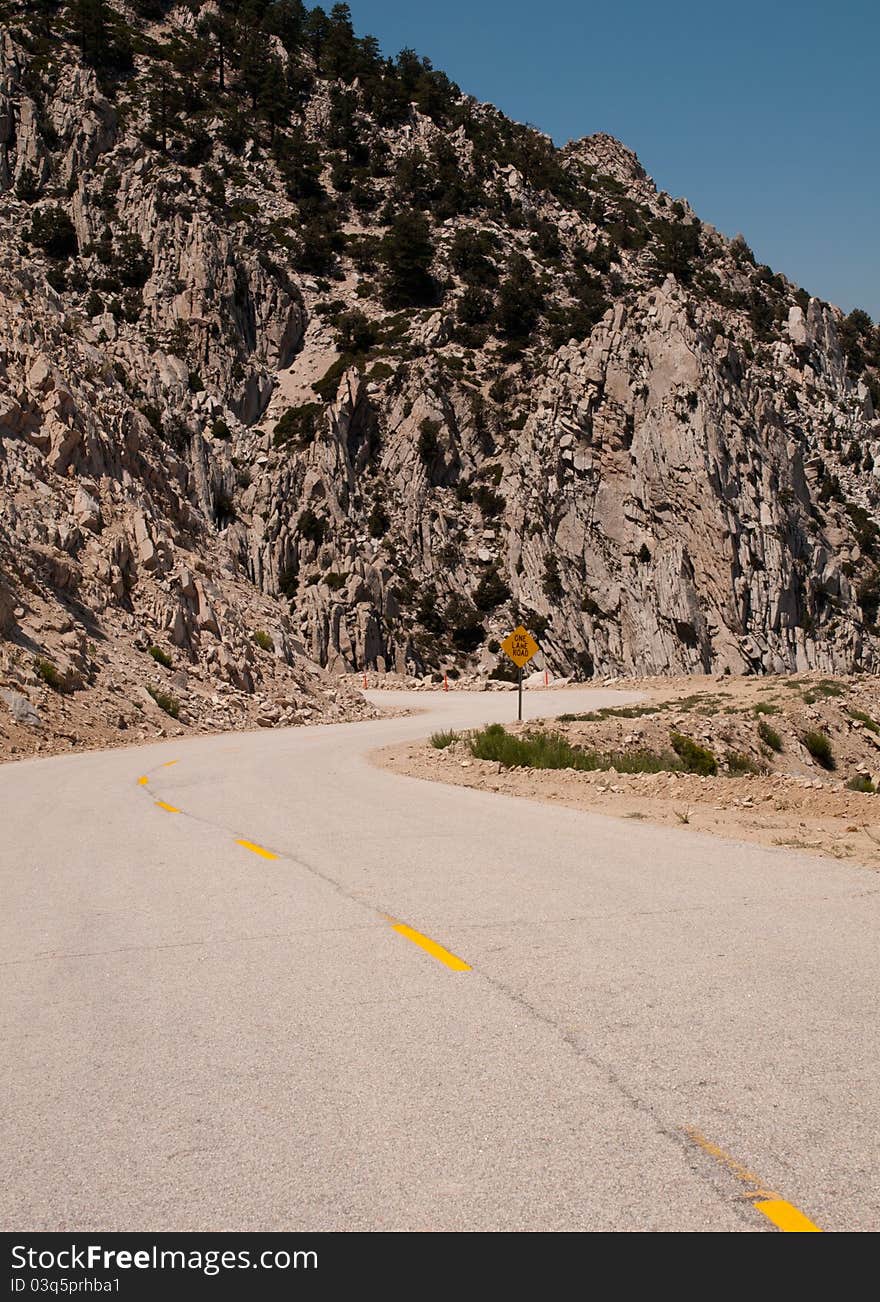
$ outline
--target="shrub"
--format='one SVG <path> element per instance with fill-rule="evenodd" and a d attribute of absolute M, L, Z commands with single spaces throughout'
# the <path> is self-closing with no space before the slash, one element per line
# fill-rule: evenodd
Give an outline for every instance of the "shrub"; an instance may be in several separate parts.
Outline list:
<path fill-rule="evenodd" d="M 495 242 L 489 231 L 475 231 L 470 228 L 460 228 L 454 235 L 449 252 L 449 264 L 466 285 L 492 287 L 498 282 L 498 272 L 490 257 L 495 249 Z"/>
<path fill-rule="evenodd" d="M 161 709 L 172 718 L 178 718 L 180 710 L 180 704 L 173 696 L 148 683 L 147 688 L 148 693 L 159 707 Z"/>
<path fill-rule="evenodd" d="M 456 594 L 448 602 L 443 615 L 443 628 L 450 630 L 451 643 L 459 650 L 468 654 L 474 651 L 485 639 L 485 629 L 479 619 L 479 613 L 473 605 L 462 597 Z"/>
<path fill-rule="evenodd" d="M 772 750 L 778 753 L 783 752 L 783 743 L 780 734 L 770 725 L 763 720 L 758 723 L 757 732 L 760 740 Z"/>
<path fill-rule="evenodd" d="M 757 774 L 762 771 L 761 766 L 754 761 L 751 757 L 746 754 L 738 752 L 729 752 L 725 758 L 728 769 L 731 774 Z"/>
<path fill-rule="evenodd" d="M 386 533 L 390 525 L 390 518 L 382 500 L 376 500 L 373 504 L 367 522 L 369 534 L 374 538 L 380 538 Z"/>
<path fill-rule="evenodd" d="M 333 591 L 338 591 L 345 586 L 346 579 L 344 575 L 334 571 L 329 571 L 324 577 L 324 583 Z"/>
<path fill-rule="evenodd" d="M 384 301 L 389 308 L 429 306 L 437 299 L 437 286 L 430 273 L 433 251 L 428 222 L 421 213 L 406 209 L 397 215 L 382 242 L 381 254 L 385 269 Z"/>
<path fill-rule="evenodd" d="M 754 706 L 754 714 L 758 716 L 775 714 L 779 712 L 779 707 L 769 702 L 761 702 Z"/>
<path fill-rule="evenodd" d="M 544 571 L 542 586 L 545 593 L 551 600 L 560 600 L 564 594 L 564 587 L 560 576 L 557 558 L 551 553 L 545 558 Z"/>
<path fill-rule="evenodd" d="M 218 528 L 224 528 L 237 518 L 234 501 L 229 492 L 222 487 L 215 490 L 213 497 L 213 517 Z"/>
<path fill-rule="evenodd" d="M 499 655 L 496 665 L 489 673 L 489 678 L 493 680 L 514 683 L 518 682 L 519 674 L 519 668 L 505 655 Z"/>
<path fill-rule="evenodd" d="M 375 325 L 364 313 L 356 308 L 340 315 L 337 321 L 337 346 L 341 352 L 353 354 L 367 352 L 375 344 L 377 337 L 377 330 Z"/>
<path fill-rule="evenodd" d="M 611 769 L 623 773 L 638 773 L 677 770 L 682 767 L 679 761 L 670 753 L 660 754 L 645 750 L 624 753 L 620 752 L 603 753 L 586 751 L 571 745 L 561 733 L 555 731 L 541 732 L 529 732 L 522 736 L 510 735 L 501 724 L 492 724 L 472 734 L 469 741 L 471 752 L 477 758 L 495 761 L 506 767 L 527 767 L 541 769 L 574 769 L 578 771 L 594 771 Z"/>
<path fill-rule="evenodd" d="M 337 396 L 342 377 L 352 364 L 354 360 L 350 354 L 343 354 L 332 364 L 321 378 L 313 383 L 311 387 L 325 402 L 333 402 Z"/>
<path fill-rule="evenodd" d="M 685 224 L 680 221 L 674 223 L 659 218 L 654 224 L 655 245 L 654 250 L 654 264 L 658 271 L 664 274 L 671 272 L 681 283 L 689 283 L 694 273 L 694 264 L 700 253 L 699 227 L 695 224 Z"/>
<path fill-rule="evenodd" d="M 485 485 L 479 485 L 473 489 L 472 497 L 485 518 L 493 518 L 502 514 L 506 506 L 506 499 L 501 495 L 496 493 Z"/>
<path fill-rule="evenodd" d="M 64 677 L 57 668 L 50 660 L 39 656 L 34 659 L 33 666 L 35 671 L 40 679 L 53 690 L 57 692 L 64 692 L 66 687 Z"/>
<path fill-rule="evenodd" d="M 253 637 L 255 644 L 259 646 L 262 650 L 270 653 L 274 651 L 274 642 L 270 634 L 264 630 L 259 629 L 254 632 Z"/>
<path fill-rule="evenodd" d="M 63 208 L 55 206 L 38 211 L 33 214 L 29 236 L 30 243 L 41 250 L 50 258 L 60 260 L 75 256 L 77 252 L 77 242 L 75 229 L 70 218 Z"/>
<path fill-rule="evenodd" d="M 453 731 L 437 731 L 432 734 L 430 740 L 431 746 L 439 750 L 444 749 L 457 740 L 457 733 Z"/>
<path fill-rule="evenodd" d="M 439 433 L 441 427 L 439 422 L 426 417 L 419 425 L 418 452 L 420 459 L 424 465 L 429 466 L 435 461 L 440 452 Z"/>
<path fill-rule="evenodd" d="M 679 757 L 685 770 L 703 776 L 713 776 L 717 774 L 717 762 L 712 752 L 692 739 L 673 730 L 670 734 L 671 745 Z"/>
<path fill-rule="evenodd" d="M 145 249 L 139 235 L 126 232 L 116 238 L 112 264 L 122 286 L 130 288 L 142 288 L 152 273 L 152 258 Z"/>
<path fill-rule="evenodd" d="M 870 715 L 859 709 L 855 708 L 851 708 L 847 711 L 851 717 L 859 721 L 870 731 L 876 734 L 880 733 L 880 726 Z"/>
<path fill-rule="evenodd" d="M 804 745 L 810 755 L 819 765 L 827 770 L 833 770 L 836 765 L 830 740 L 825 733 L 817 730 L 808 730 L 803 734 L 802 739 Z"/>
<path fill-rule="evenodd" d="M 530 336 L 536 325 L 543 306 L 543 294 L 536 279 L 530 262 L 520 254 L 514 254 L 510 259 L 508 277 L 501 283 L 496 310 L 496 324 L 499 334 L 510 340 L 523 341 Z"/>
<path fill-rule="evenodd" d="M 509 599 L 511 594 L 508 586 L 496 569 L 492 568 L 482 576 L 474 592 L 473 600 L 478 610 L 485 612 L 495 609 Z"/>
<path fill-rule="evenodd" d="M 166 668 L 170 668 L 173 662 L 171 656 L 162 648 L 157 645 L 151 645 L 148 649 L 149 655 L 158 663 Z"/>
<path fill-rule="evenodd" d="M 815 694 L 821 697 L 839 697 L 845 695 L 845 684 L 840 683 L 832 679 L 823 679 L 817 684 L 813 690 Z"/>
<path fill-rule="evenodd" d="M 520 737 L 508 733 L 501 724 L 492 724 L 474 733 L 470 739 L 470 751 L 477 758 L 499 762 L 506 767 L 528 767 L 542 769 L 574 768 L 583 770 L 597 767 L 596 763 L 589 763 L 586 753 L 576 749 L 558 732 L 531 733 Z"/>
<path fill-rule="evenodd" d="M 300 515 L 297 526 L 299 534 L 304 538 L 319 546 L 323 543 L 326 532 L 326 520 L 316 515 L 310 508 L 306 508 Z"/>
<path fill-rule="evenodd" d="M 872 794 L 876 792 L 877 788 L 871 779 L 865 774 L 858 773 L 849 779 L 845 784 L 846 788 L 853 791 Z"/>
<path fill-rule="evenodd" d="M 273 433 L 273 446 L 280 447 L 292 442 L 300 446 L 306 446 L 314 440 L 319 418 L 323 409 L 321 404 L 312 402 L 296 407 L 288 408 L 276 424 Z"/>

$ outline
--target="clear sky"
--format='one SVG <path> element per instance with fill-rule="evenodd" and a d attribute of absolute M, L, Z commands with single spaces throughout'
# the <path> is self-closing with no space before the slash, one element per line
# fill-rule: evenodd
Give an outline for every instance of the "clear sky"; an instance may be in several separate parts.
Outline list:
<path fill-rule="evenodd" d="M 730 236 L 741 231 L 758 257 L 811 292 L 848 310 L 858 305 L 880 320 L 880 98 L 878 92 L 880 5 L 876 0 L 701 0 L 433 0 L 350 0 L 356 31 L 375 34 L 387 54 L 409 45 L 448 73 L 466 91 L 543 130 L 560 143 L 598 131 L 609 132 L 634 149 L 660 189 L 689 199 L 698 215 Z"/>

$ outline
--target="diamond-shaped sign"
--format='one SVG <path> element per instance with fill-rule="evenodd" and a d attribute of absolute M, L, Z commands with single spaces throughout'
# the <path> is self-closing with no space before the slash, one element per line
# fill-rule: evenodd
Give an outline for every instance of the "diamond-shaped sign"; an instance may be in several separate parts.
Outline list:
<path fill-rule="evenodd" d="M 532 636 L 521 624 L 503 641 L 501 645 L 506 654 L 521 669 L 540 649 Z"/>

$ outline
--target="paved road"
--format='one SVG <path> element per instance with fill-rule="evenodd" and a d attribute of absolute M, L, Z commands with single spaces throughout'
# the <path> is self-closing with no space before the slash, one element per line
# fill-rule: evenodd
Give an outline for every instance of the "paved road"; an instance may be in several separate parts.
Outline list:
<path fill-rule="evenodd" d="M 142 748 L 25 762 L 0 768 L 4 1080 L 0 1220 L 8 1230 L 769 1230 L 800 1227 L 799 1214 L 827 1231 L 880 1229 L 880 1133 L 877 1114 L 880 881 L 873 872 L 833 862 L 395 776 L 368 763 L 371 748 L 446 727 L 511 716 L 512 695 L 404 695 L 429 714 L 372 723 L 178 740 Z M 609 693 L 566 694 L 565 708 L 607 702 Z M 526 695 L 526 712 L 543 713 L 556 697 Z"/>

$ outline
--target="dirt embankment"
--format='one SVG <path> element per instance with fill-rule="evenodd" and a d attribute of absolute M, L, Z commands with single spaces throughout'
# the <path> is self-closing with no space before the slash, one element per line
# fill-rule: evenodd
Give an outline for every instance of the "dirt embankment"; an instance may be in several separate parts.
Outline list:
<path fill-rule="evenodd" d="M 630 819 L 642 819 L 770 845 L 793 847 L 880 867 L 880 796 L 872 788 L 880 789 L 880 684 L 875 678 L 829 678 L 815 674 L 759 679 L 730 677 L 627 681 L 625 687 L 646 691 L 644 704 L 577 716 L 565 714 L 564 692 L 552 702 L 560 716 L 508 727 L 508 733 L 525 738 L 554 731 L 587 760 L 605 766 L 592 769 L 512 767 L 498 760 L 475 758 L 466 733 L 438 749 L 430 741 L 387 748 L 378 757 L 381 764 L 403 774 L 553 802 Z M 685 737 L 710 754 L 707 761 L 685 747 L 686 759 L 675 751 L 674 738 Z M 688 759 L 707 769 L 715 765 L 715 774 L 686 771 Z M 655 768 L 659 771 L 619 772 L 611 766 Z"/>

